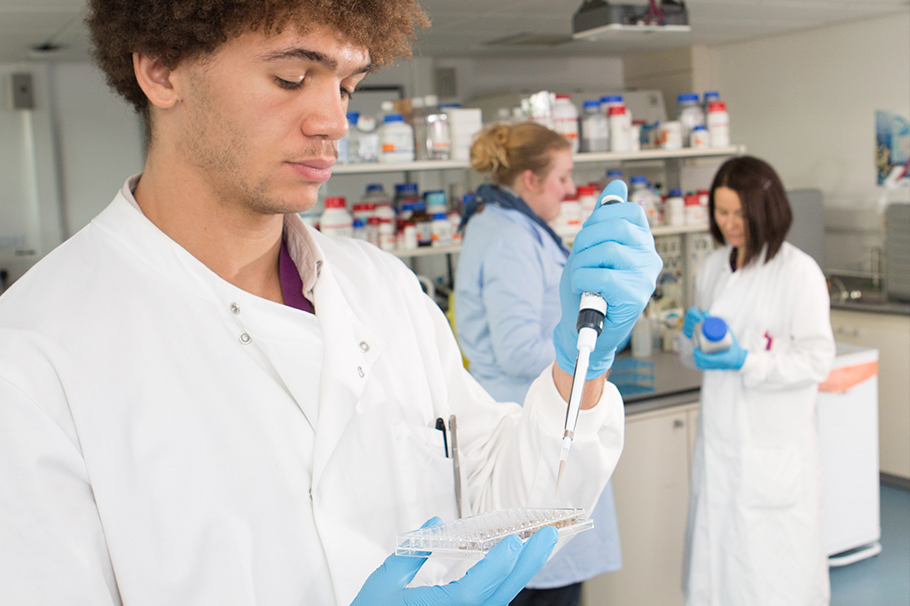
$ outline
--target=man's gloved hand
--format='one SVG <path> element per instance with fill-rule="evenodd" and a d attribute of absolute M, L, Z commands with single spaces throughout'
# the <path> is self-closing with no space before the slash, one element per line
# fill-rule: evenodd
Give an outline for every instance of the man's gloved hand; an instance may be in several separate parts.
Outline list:
<path fill-rule="evenodd" d="M 576 327 L 582 291 L 599 293 L 608 305 L 602 332 L 591 355 L 586 379 L 590 380 L 601 375 L 611 367 L 617 346 L 628 336 L 655 289 L 656 280 L 662 268 L 662 262 L 655 249 L 654 242 L 645 213 L 638 204 L 621 203 L 597 206 L 576 237 L 562 275 L 560 284 L 561 318 L 554 332 L 554 341 L 559 368 L 573 375 L 577 351 L 578 332 Z M 627 201 L 628 188 L 622 180 L 614 180 L 602 191 L 600 199 L 612 193 Z"/>
<path fill-rule="evenodd" d="M 695 325 L 708 317 L 708 313 L 701 311 L 695 307 L 690 307 L 687 311 L 682 330 L 685 336 L 691 339 L 694 333 Z"/>
<path fill-rule="evenodd" d="M 730 348 L 725 351 L 714 353 L 703 353 L 698 347 L 693 350 L 694 362 L 699 369 L 706 370 L 738 370 L 743 366 L 748 352 L 741 347 L 733 333 L 731 331 L 732 343 Z"/>
<path fill-rule="evenodd" d="M 515 535 L 508 536 L 495 546 L 459 580 L 441 586 L 407 587 L 427 558 L 392 555 L 367 579 L 351 606 L 459 606 L 464 605 L 505 606 L 519 593 L 544 564 L 555 546 L 558 538 L 558 532 L 553 526 L 544 526 L 524 543 Z M 423 527 L 436 525 L 441 522 L 438 518 L 432 518 Z"/>

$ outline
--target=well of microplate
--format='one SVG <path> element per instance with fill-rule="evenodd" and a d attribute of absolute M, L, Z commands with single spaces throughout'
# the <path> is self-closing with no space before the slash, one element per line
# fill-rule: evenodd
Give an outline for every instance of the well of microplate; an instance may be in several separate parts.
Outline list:
<path fill-rule="evenodd" d="M 450 523 L 416 530 L 398 535 L 396 554 L 402 556 L 480 557 L 507 536 L 513 534 L 518 535 L 522 540 L 526 540 L 543 526 L 550 525 L 557 529 L 561 538 L 592 528 L 593 520 L 587 518 L 583 508 L 557 508 L 545 509 L 523 508 L 496 511 L 456 520 Z"/>

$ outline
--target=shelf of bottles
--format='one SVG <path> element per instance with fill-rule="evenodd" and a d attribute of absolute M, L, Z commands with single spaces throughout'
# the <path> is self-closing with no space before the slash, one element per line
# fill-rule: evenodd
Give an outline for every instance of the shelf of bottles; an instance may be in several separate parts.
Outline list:
<path fill-rule="evenodd" d="M 745 146 L 729 146 L 717 148 L 685 148 L 677 150 L 652 149 L 630 152 L 610 152 L 578 153 L 573 156 L 575 163 L 617 162 L 678 159 L 686 159 L 740 155 L 745 151 Z M 397 172 L 469 169 L 471 164 L 467 161 L 449 160 L 433 160 L 401 163 L 366 163 L 336 164 L 332 170 L 333 174 L 361 174 Z"/>

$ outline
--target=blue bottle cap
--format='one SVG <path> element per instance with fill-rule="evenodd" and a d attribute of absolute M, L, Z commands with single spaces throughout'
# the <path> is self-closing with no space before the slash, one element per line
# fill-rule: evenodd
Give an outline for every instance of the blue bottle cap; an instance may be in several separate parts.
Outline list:
<path fill-rule="evenodd" d="M 644 176 L 633 176 L 630 178 L 630 182 L 634 184 L 642 183 L 646 184 L 648 179 Z"/>
<path fill-rule="evenodd" d="M 346 118 L 349 123 L 356 124 L 358 120 L 360 115 L 359 112 L 349 112 L 346 114 Z"/>
<path fill-rule="evenodd" d="M 364 227 L 364 224 L 361 218 L 355 218 L 352 223 L 352 227 L 355 228 L 360 228 Z"/>
<path fill-rule="evenodd" d="M 598 108 L 600 104 L 599 100 L 585 100 L 583 103 L 583 109 L 590 109 L 588 108 L 594 109 Z"/>
<path fill-rule="evenodd" d="M 693 102 L 697 103 L 699 100 L 699 96 L 694 93 L 684 93 L 678 95 L 677 100 L 679 103 L 688 102 Z"/>
<path fill-rule="evenodd" d="M 432 216 L 433 220 L 438 221 L 448 220 L 447 219 L 447 214 L 445 213 L 434 213 Z"/>
<path fill-rule="evenodd" d="M 613 169 L 614 170 L 609 170 L 606 172 L 606 176 L 609 177 L 621 178 L 623 177 L 623 173 L 621 170 L 617 170 Z"/>
<path fill-rule="evenodd" d="M 380 183 L 375 183 L 373 184 L 369 184 L 365 187 L 367 192 L 379 191 L 383 191 L 383 185 Z"/>
<path fill-rule="evenodd" d="M 609 95 L 600 97 L 600 104 L 613 103 L 622 103 L 624 98 L 620 95 Z"/>
<path fill-rule="evenodd" d="M 682 193 L 681 189 L 671 189 L 669 192 L 669 196 L 672 197 L 681 197 Z"/>
<path fill-rule="evenodd" d="M 694 131 L 697 130 L 707 130 L 705 125 L 703 125 L 699 124 L 699 125 L 694 126 L 692 130 Z"/>
<path fill-rule="evenodd" d="M 717 91 L 706 91 L 704 94 L 705 101 L 712 100 L 716 100 L 720 98 L 719 92 Z"/>
<path fill-rule="evenodd" d="M 702 333 L 710 342 L 717 342 L 723 339 L 728 330 L 725 321 L 717 317 L 709 316 L 702 322 Z"/>
<path fill-rule="evenodd" d="M 395 187 L 396 192 L 415 192 L 419 189 L 416 183 L 402 183 L 400 184 L 396 184 Z"/>
<path fill-rule="evenodd" d="M 384 123 L 397 122 L 403 122 L 403 116 L 398 113 L 391 113 L 384 117 Z"/>

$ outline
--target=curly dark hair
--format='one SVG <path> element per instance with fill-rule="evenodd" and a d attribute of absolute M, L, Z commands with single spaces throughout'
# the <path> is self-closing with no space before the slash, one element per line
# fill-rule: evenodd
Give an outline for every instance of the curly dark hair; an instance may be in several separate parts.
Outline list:
<path fill-rule="evenodd" d="M 94 46 L 94 58 L 107 77 L 108 84 L 134 106 L 148 124 L 149 114 L 148 100 L 138 84 L 133 70 L 132 53 L 139 52 L 157 57 L 169 68 L 174 68 L 184 60 L 210 54 L 229 39 L 248 31 L 260 30 L 267 33 L 278 33 L 290 24 L 306 34 L 322 24 L 333 27 L 350 41 L 368 49 L 373 66 L 389 65 L 399 58 L 411 56 L 410 42 L 416 38 L 416 28 L 429 26 L 429 20 L 415 0 L 89 0 L 90 11 L 86 19 Z"/>

